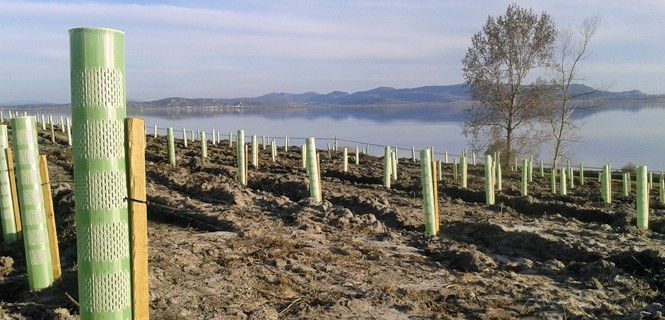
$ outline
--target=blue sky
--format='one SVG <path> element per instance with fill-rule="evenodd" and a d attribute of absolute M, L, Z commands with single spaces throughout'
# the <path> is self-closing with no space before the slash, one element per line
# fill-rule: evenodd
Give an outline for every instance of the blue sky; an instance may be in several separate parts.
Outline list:
<path fill-rule="evenodd" d="M 251 1 L 110 1 L 92 2 L 70 1 L 0 1 L 0 102 L 38 101 L 43 102 L 69 102 L 69 58 L 68 29 L 82 26 L 115 28 L 126 32 L 127 90 L 129 99 L 148 100 L 171 96 L 196 97 L 228 97 L 253 96 L 273 92 L 317 92 L 365 90 L 380 86 L 405 87 L 462 82 L 461 61 L 474 33 L 480 30 L 487 16 L 502 14 L 510 1 L 431 1 L 396 0 L 374 1 L 314 0 Z M 606 87 L 616 91 L 637 89 L 650 93 L 665 93 L 665 1 L 516 1 L 522 6 L 549 12 L 559 27 L 576 26 L 587 16 L 599 15 L 603 21 L 591 47 L 591 56 L 580 71 L 586 84 Z"/>

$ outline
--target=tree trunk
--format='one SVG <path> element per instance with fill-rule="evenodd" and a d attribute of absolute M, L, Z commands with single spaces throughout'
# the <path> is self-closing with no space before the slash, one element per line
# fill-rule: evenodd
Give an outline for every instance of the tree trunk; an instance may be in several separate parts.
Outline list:
<path fill-rule="evenodd" d="M 512 133 L 513 129 L 509 126 L 506 131 L 506 155 L 505 159 L 507 159 L 509 167 L 513 160 L 512 149 Z"/>

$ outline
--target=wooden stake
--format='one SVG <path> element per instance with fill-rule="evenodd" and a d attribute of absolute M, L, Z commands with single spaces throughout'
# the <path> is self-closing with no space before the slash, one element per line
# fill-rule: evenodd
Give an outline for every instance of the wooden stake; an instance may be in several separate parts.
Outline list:
<path fill-rule="evenodd" d="M 128 189 L 130 218 L 131 240 L 132 294 L 133 319 L 149 319 L 148 258 L 147 219 L 145 160 L 145 138 L 143 134 L 144 120 L 137 118 L 126 118 L 126 134 Z"/>
<path fill-rule="evenodd" d="M 16 181 L 14 167 L 13 153 L 11 148 L 6 148 L 5 153 L 7 161 L 7 168 L 9 176 L 10 185 L 12 200 L 17 236 L 18 239 L 22 238 L 22 227 L 21 222 L 19 205 L 17 191 Z"/>
<path fill-rule="evenodd" d="M 435 228 L 435 234 L 438 234 L 440 228 L 439 211 L 438 187 L 437 175 L 437 166 L 436 161 L 432 161 L 432 176 L 433 186 L 434 204 Z"/>
<path fill-rule="evenodd" d="M 50 181 L 47 164 L 47 159 L 45 155 L 39 155 L 39 168 L 42 182 L 41 187 L 43 196 L 49 239 L 49 243 L 51 255 L 53 274 L 53 278 L 56 280 L 61 277 L 61 267 L 55 218 L 52 198 Z"/>

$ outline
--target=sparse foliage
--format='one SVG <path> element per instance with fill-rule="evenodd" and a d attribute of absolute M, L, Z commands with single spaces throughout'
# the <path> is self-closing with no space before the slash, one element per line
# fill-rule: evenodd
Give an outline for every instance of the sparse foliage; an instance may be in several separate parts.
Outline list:
<path fill-rule="evenodd" d="M 552 106 L 552 114 L 550 118 L 550 126 L 553 143 L 553 154 L 552 165 L 554 169 L 565 152 L 568 143 L 578 141 L 576 127 L 572 119 L 572 115 L 576 108 L 576 99 L 580 97 L 594 92 L 571 93 L 571 86 L 578 78 L 579 65 L 589 57 L 588 46 L 598 27 L 600 20 L 598 16 L 586 18 L 577 30 L 567 29 L 560 31 L 551 67 L 554 73 L 553 85 L 557 93 L 556 98 Z"/>
<path fill-rule="evenodd" d="M 503 16 L 489 17 L 482 30 L 473 36 L 471 44 L 462 62 L 465 82 L 469 89 L 472 97 L 477 102 L 466 109 L 467 117 L 463 132 L 467 136 L 471 135 L 474 140 L 485 140 L 485 146 L 496 142 L 497 137 L 503 136 L 504 146 L 502 159 L 509 161 L 514 158 L 515 146 L 519 140 L 518 149 L 529 144 L 524 141 L 534 137 L 542 137 L 534 133 L 539 132 L 537 123 L 541 123 L 547 119 L 549 114 L 542 99 L 551 93 L 552 88 L 544 81 L 537 80 L 527 84 L 530 77 L 534 77 L 537 69 L 547 67 L 552 58 L 557 31 L 549 15 L 544 12 L 539 15 L 529 9 L 520 8 L 517 4 L 510 4 Z"/>

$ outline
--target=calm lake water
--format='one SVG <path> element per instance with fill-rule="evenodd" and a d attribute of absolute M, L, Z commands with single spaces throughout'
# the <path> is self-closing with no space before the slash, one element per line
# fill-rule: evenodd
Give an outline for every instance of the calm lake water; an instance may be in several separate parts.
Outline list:
<path fill-rule="evenodd" d="M 304 142 L 297 137 L 335 137 L 381 145 L 399 146 L 405 149 L 398 154 L 402 157 L 411 157 L 410 146 L 420 149 L 433 145 L 437 153 L 447 149 L 450 154 L 456 154 L 468 147 L 467 140 L 461 133 L 462 118 L 459 112 L 449 112 L 460 109 L 435 107 L 365 107 L 361 108 L 345 107 L 303 107 L 299 108 L 258 108 L 209 112 L 184 112 L 164 114 L 138 110 L 132 111 L 132 116 L 144 117 L 151 133 L 153 124 L 158 124 L 160 135 L 165 135 L 165 128 L 173 126 L 177 138 L 182 137 L 181 128 L 205 130 L 209 138 L 212 129 L 221 130 L 223 140 L 227 137 L 229 132 L 244 128 L 246 135 L 290 137 L 290 145 L 299 145 Z M 624 105 L 622 109 L 614 107 L 608 110 L 578 115 L 576 120 L 582 141 L 569 146 L 572 162 L 576 164 L 581 161 L 587 166 L 599 166 L 608 163 L 617 169 L 629 163 L 644 164 L 655 170 L 665 170 L 665 132 L 663 124 L 665 117 L 665 104 Z M 550 145 L 542 147 L 542 155 L 547 163 L 550 158 Z M 369 147 L 372 154 L 382 154 L 382 147 Z M 339 142 L 339 146 L 347 146 L 355 148 L 356 144 L 347 142 Z M 317 148 L 325 148 L 327 141 L 322 140 L 317 143 Z M 49 112 L 55 115 L 64 114 L 66 110 L 56 110 Z M 283 145 L 283 139 L 278 139 L 278 145 Z"/>

